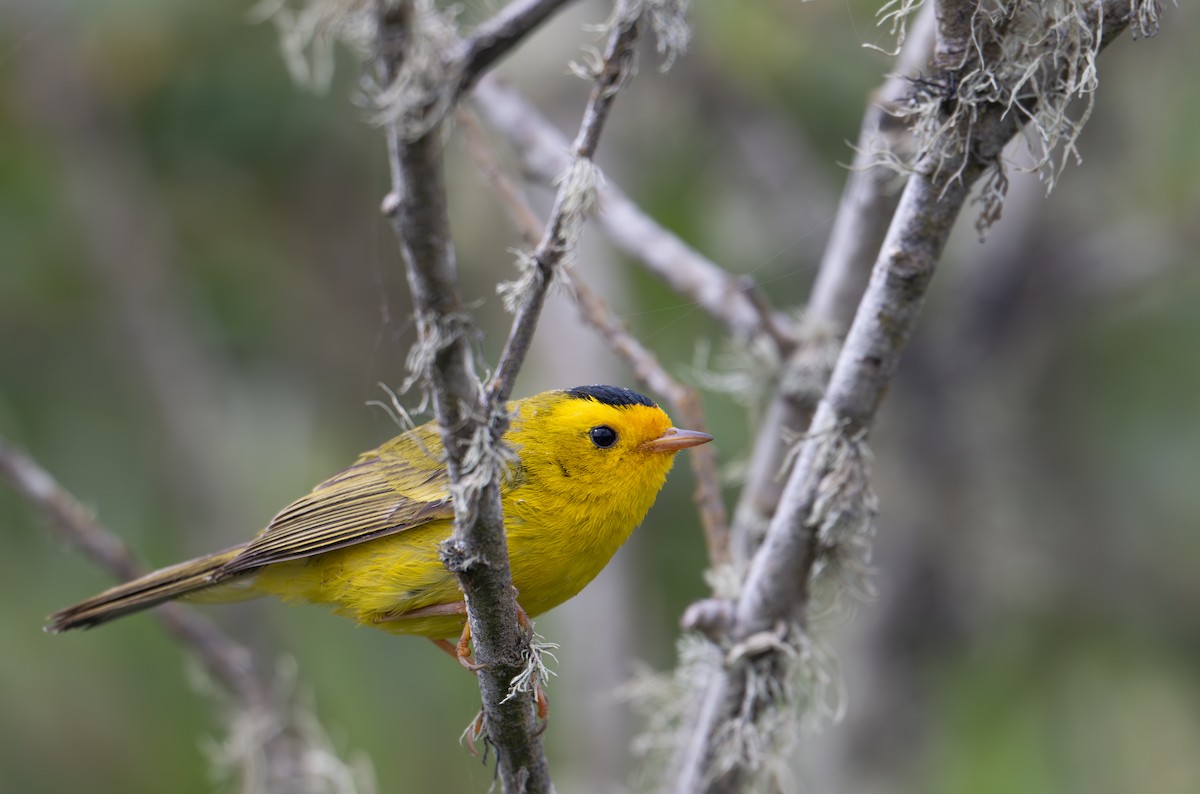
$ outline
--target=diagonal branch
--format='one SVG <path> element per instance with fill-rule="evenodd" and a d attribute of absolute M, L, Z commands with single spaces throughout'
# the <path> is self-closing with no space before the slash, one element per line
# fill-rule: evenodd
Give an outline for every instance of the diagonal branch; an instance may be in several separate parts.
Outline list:
<path fill-rule="evenodd" d="M 529 640 L 518 631 L 499 486 L 507 452 L 501 440 L 509 421 L 505 405 L 525 357 L 553 275 L 574 246 L 581 225 L 590 208 L 595 176 L 591 160 L 615 95 L 630 73 L 641 12 L 640 3 L 620 2 L 574 148 L 575 160 L 560 188 L 548 227 L 513 293 L 520 303 L 494 377 L 483 391 L 472 368 L 472 324 L 463 304 L 449 230 L 441 147 L 442 126 L 435 102 L 426 107 L 420 135 L 403 136 L 396 121 L 386 125 L 393 186 L 383 205 L 399 240 L 414 303 L 418 338 L 409 365 L 431 390 L 444 442 L 456 514 L 454 534 L 442 549 L 443 562 L 457 575 L 466 597 L 479 678 L 489 739 L 498 749 L 500 775 L 505 791 L 544 791 L 552 789 L 545 759 L 533 721 L 531 697 L 507 697 L 530 652 Z M 390 86 L 399 74 L 406 46 L 415 34 L 409 7 L 388 8 L 378 5 L 378 69 L 383 85 Z M 523 4 L 525 23 L 545 17 L 555 4 Z"/>
<path fill-rule="evenodd" d="M 947 186 L 936 185 L 925 175 L 914 175 L 909 181 L 861 305 L 842 350 L 828 388 L 800 450 L 762 544 L 753 557 L 747 579 L 734 606 L 728 637 L 732 643 L 744 643 L 750 638 L 802 620 L 808 603 L 811 571 L 819 553 L 817 527 L 812 520 L 824 477 L 839 445 L 858 438 L 867 430 L 917 319 L 923 297 L 943 247 L 968 191 L 966 179 Z M 700 715 L 678 764 L 677 792 L 739 790 L 741 767 L 715 770 L 713 739 L 724 722 L 731 719 L 745 692 L 744 667 L 732 664 L 711 676 L 703 693 Z"/>
<path fill-rule="evenodd" d="M 898 177 L 892 168 L 879 162 L 885 152 L 896 158 L 912 147 L 908 127 L 895 115 L 911 88 L 912 81 L 926 70 L 934 48 L 934 6 L 926 4 L 913 23 L 892 73 L 870 98 L 864 116 L 851 165 L 830 236 L 805 312 L 799 342 L 788 360 L 756 436 L 730 536 L 737 556 L 747 560 L 758 546 L 782 494 L 786 472 L 782 471 L 789 438 L 808 429 L 818 400 L 828 380 L 839 342 L 848 330 L 899 199 Z"/>
<path fill-rule="evenodd" d="M 249 651 L 190 608 L 174 602 L 161 605 L 152 612 L 168 634 L 201 665 L 208 677 L 218 685 L 235 708 L 255 715 L 254 723 L 265 727 L 260 746 L 263 759 L 247 767 L 246 773 L 273 791 L 298 786 L 311 765 L 305 761 L 312 753 L 310 730 L 299 724 L 274 692 Z M 0 436 L 0 476 L 42 513 L 51 532 L 120 581 L 133 579 L 145 572 L 124 543 L 98 522 L 95 516 L 33 459 Z"/>
<path fill-rule="evenodd" d="M 640 8 L 637 4 L 622 2 L 618 7 L 601 62 L 596 70 L 594 82 L 578 133 L 572 147 L 574 158 L 561 178 L 547 227 L 535 251 L 524 264 L 528 269 L 528 279 L 517 282 L 524 298 L 518 308 L 495 374 L 488 387 L 488 399 L 493 406 L 502 406 L 507 399 L 528 351 L 547 292 L 556 272 L 570 256 L 576 244 L 580 228 L 593 206 L 598 174 L 592 161 L 599 138 L 617 92 L 630 75 L 634 54 L 633 47 L 638 35 Z"/>
<path fill-rule="evenodd" d="M 746 296 L 743 284 L 650 218 L 626 195 L 610 182 L 597 186 L 599 210 L 597 220 L 614 244 L 731 330 L 737 336 L 750 340 L 763 331 L 761 313 L 752 299 Z M 518 152 L 525 170 L 540 182 L 550 184 L 571 165 L 567 142 L 560 132 L 531 104 L 514 89 L 491 77 L 481 80 L 474 93 L 474 103 L 491 126 L 508 139 Z M 789 330 L 791 323 L 785 316 L 775 315 L 777 327 Z"/>
<path fill-rule="evenodd" d="M 581 280 L 577 272 L 568 273 L 570 289 L 583 319 L 599 333 L 613 350 L 629 364 L 636 378 L 651 391 L 662 395 L 686 428 L 707 431 L 707 424 L 699 396 L 696 391 L 671 376 L 652 353 L 637 340 L 613 313 L 603 299 Z M 699 509 L 711 566 L 727 563 L 729 556 L 729 532 L 727 515 L 721 493 L 716 450 L 704 445 L 693 450 L 704 454 L 687 456 L 696 477 L 696 487 L 693 498 Z M 466 132 L 470 152 L 490 185 L 496 192 L 521 236 L 532 243 L 541 233 L 541 224 L 535 212 L 520 190 L 497 165 L 481 136 L 478 124 L 472 116 L 464 114 L 461 123 Z"/>
<path fill-rule="evenodd" d="M 572 276 L 571 283 L 577 305 L 584 320 L 595 329 L 611 348 L 629 364 L 636 378 L 654 392 L 664 395 L 683 426 L 693 430 L 706 431 L 707 425 L 699 395 L 695 390 L 672 377 L 650 351 L 641 344 L 617 318 L 602 298 L 576 276 Z M 721 493 L 716 450 L 706 445 L 693 449 L 689 457 L 696 479 L 695 501 L 703 525 L 710 566 L 715 567 L 729 562 L 729 531 L 726 511 Z"/>
<path fill-rule="evenodd" d="M 552 15 L 565 7 L 572 0 L 513 0 L 492 17 L 477 26 L 470 36 L 461 43 L 459 53 L 455 59 L 458 66 L 450 71 L 459 73 L 455 94 L 460 96 L 471 89 L 478 79 L 501 58 L 510 52 L 527 36 Z"/>
<path fill-rule="evenodd" d="M 826 391 L 820 401 L 763 542 L 752 559 L 748 577 L 729 615 L 725 638 L 732 650 L 724 665 L 713 670 L 702 688 L 688 738 L 675 761 L 674 792 L 729 792 L 741 790 L 755 759 L 717 755 L 720 733 L 737 718 L 752 721 L 778 707 L 782 690 L 750 686 L 749 679 L 769 670 L 786 669 L 786 649 L 777 640 L 806 621 L 815 565 L 824 549 L 830 493 L 843 451 L 861 446 L 918 318 L 923 300 L 946 240 L 975 180 L 995 164 L 1005 145 L 1020 129 L 1026 118 L 999 103 L 982 104 L 973 124 L 959 128 L 962 145 L 923 157 L 908 181 Z M 1083 22 L 1098 33 L 1097 48 L 1103 48 L 1128 26 L 1137 9 L 1124 0 L 1101 0 L 1088 7 Z M 1075 64 L 1063 55 L 1053 68 L 1066 71 Z M 938 155 L 948 151 L 961 153 L 957 161 L 944 162 Z M 752 658 L 733 649 L 759 648 Z M 959 15 L 950 14 L 947 18 L 955 26 Z M 775 638 L 775 645 L 754 641 Z"/>
<path fill-rule="evenodd" d="M 22 496 L 41 511 L 49 527 L 63 540 L 121 581 L 135 579 L 144 572 L 124 543 L 102 526 L 88 510 L 28 455 L 0 436 L 0 474 Z M 176 604 L 165 604 L 154 612 L 172 636 L 187 648 L 215 681 L 236 699 L 252 704 L 265 705 L 271 700 L 255 677 L 250 653 L 220 632 L 214 625 L 187 608 Z"/>

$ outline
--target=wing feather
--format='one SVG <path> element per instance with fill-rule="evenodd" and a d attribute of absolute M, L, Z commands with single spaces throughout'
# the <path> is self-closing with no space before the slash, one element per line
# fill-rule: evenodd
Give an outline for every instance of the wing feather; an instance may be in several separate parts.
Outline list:
<path fill-rule="evenodd" d="M 440 519 L 452 519 L 454 515 L 447 474 L 444 467 L 440 439 L 431 425 L 425 425 L 394 439 L 378 449 L 362 455 L 356 463 L 318 485 L 308 494 L 284 508 L 244 550 L 220 570 L 221 577 L 275 563 L 304 558 L 362 543 Z"/>

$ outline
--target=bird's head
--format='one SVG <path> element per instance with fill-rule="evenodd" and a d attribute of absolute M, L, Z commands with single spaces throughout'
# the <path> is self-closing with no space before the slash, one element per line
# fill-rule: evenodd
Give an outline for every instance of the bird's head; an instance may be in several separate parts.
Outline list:
<path fill-rule="evenodd" d="M 624 498 L 647 507 L 661 487 L 678 451 L 713 440 L 707 433 L 674 428 L 668 415 L 646 396 L 621 387 L 598 385 L 542 393 L 517 402 L 510 439 L 518 449 L 526 476 L 537 479 L 543 488 L 572 493 L 583 499 Z"/>

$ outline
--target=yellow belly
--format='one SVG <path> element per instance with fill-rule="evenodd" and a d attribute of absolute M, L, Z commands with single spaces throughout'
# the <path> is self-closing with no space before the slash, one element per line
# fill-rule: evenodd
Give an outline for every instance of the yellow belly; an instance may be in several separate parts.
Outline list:
<path fill-rule="evenodd" d="M 441 564 L 439 546 L 454 528 L 449 520 L 436 521 L 364 543 L 304 559 L 269 565 L 257 573 L 252 589 L 288 600 L 328 605 L 339 615 L 389 632 L 439 638 L 458 637 L 466 619 L 460 614 L 428 614 L 464 602 L 455 577 Z M 549 522 L 545 511 L 529 509 L 523 499 L 506 500 L 506 526 L 512 573 L 520 605 L 531 616 L 539 615 L 573 597 L 601 571 L 644 515 L 645 508 L 626 516 L 610 515 L 602 522 L 582 511 L 556 514 Z"/>

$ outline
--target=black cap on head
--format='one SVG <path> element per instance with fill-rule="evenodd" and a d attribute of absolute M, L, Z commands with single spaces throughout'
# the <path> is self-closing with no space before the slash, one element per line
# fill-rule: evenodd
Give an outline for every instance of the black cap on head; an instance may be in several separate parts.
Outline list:
<path fill-rule="evenodd" d="M 568 394 L 578 399 L 590 399 L 598 402 L 616 407 L 635 405 L 642 405 L 648 407 L 656 407 L 656 404 L 643 394 L 621 387 L 606 385 L 590 385 L 577 387 L 567 390 Z"/>

